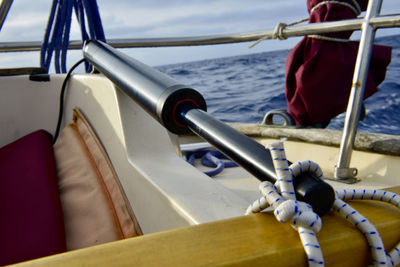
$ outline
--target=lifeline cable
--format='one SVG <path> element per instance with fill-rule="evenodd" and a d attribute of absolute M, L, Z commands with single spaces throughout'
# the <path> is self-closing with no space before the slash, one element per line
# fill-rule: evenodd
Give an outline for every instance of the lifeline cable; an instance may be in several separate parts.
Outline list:
<path fill-rule="evenodd" d="M 292 26 L 308 21 L 312 15 L 314 11 L 323 6 L 330 5 L 340 5 L 344 6 L 348 8 L 357 16 L 362 12 L 359 3 L 355 0 L 351 0 L 352 4 L 351 3 L 336 1 L 331 1 L 323 1 L 314 6 L 310 11 L 310 17 L 296 21 L 289 24 L 279 22 L 274 29 L 273 36 L 271 37 L 268 35 L 262 37 L 251 44 L 248 49 L 252 48 L 260 43 L 265 40 L 270 39 L 275 39 L 284 40 L 288 38 L 284 35 L 284 31 L 286 27 Z M 341 42 L 348 42 L 351 40 L 347 39 L 337 38 L 320 35 L 315 34 L 313 35 L 307 35 L 307 37 L 326 41 Z"/>

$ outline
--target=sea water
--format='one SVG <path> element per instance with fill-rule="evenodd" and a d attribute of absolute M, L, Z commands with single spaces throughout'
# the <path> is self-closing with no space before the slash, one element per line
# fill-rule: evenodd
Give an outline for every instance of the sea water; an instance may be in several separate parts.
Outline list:
<path fill-rule="evenodd" d="M 248 55 L 213 59 L 186 63 L 161 66 L 157 68 L 179 81 L 194 88 L 202 93 L 207 102 L 208 112 L 224 122 L 239 122 L 260 123 L 265 113 L 273 109 L 287 109 L 284 91 L 285 85 L 285 61 L 290 51 L 282 50 Z M 378 38 L 377 43 L 393 47 L 391 63 L 388 68 L 385 81 L 379 87 L 379 91 L 365 101 L 366 113 L 365 119 L 359 123 L 359 131 L 400 135 L 400 35 Z M 333 118 L 327 128 L 334 129 L 343 129 L 345 113 Z"/>

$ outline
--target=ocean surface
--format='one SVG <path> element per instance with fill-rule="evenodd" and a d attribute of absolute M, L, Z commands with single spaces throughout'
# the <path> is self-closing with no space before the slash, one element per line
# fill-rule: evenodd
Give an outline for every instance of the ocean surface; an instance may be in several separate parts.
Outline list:
<path fill-rule="evenodd" d="M 267 111 L 274 109 L 287 109 L 284 91 L 285 85 L 285 60 L 290 50 L 267 52 L 242 56 L 229 57 L 156 67 L 161 71 L 181 82 L 192 87 L 201 92 L 206 100 L 209 113 L 221 120 L 227 122 L 243 122 L 260 123 Z M 400 135 L 400 35 L 378 38 L 376 43 L 392 46 L 392 61 L 388 68 L 385 81 L 379 86 L 380 90 L 364 102 L 367 111 L 366 118 L 359 123 L 359 131 Z M 344 122 L 344 113 L 333 119 L 327 128 L 334 129 L 342 129 Z"/>

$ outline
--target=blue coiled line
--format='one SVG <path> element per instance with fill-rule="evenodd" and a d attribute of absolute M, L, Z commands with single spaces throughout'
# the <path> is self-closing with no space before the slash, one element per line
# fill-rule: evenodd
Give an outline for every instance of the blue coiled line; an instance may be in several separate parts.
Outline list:
<path fill-rule="evenodd" d="M 205 166 L 215 168 L 209 171 L 204 171 L 205 174 L 212 177 L 222 172 L 224 168 L 237 167 L 238 165 L 232 161 L 227 157 L 219 151 L 215 150 L 204 149 L 200 149 L 195 151 L 189 152 L 184 157 L 186 161 L 192 165 L 194 164 L 195 159 L 201 159 L 201 163 Z"/>
<path fill-rule="evenodd" d="M 53 52 L 55 57 L 54 61 L 56 73 L 66 73 L 67 71 L 66 63 L 72 15 L 74 9 L 76 14 L 81 31 L 82 39 L 82 44 L 89 39 L 105 41 L 105 36 L 96 0 L 54 0 L 50 12 L 49 18 L 44 37 L 41 49 L 40 63 L 42 68 L 46 69 L 47 73 L 49 70 Z M 87 62 L 86 65 L 86 71 L 88 72 L 92 69 Z M 86 26 L 87 24 L 89 30 L 89 34 L 87 33 Z"/>

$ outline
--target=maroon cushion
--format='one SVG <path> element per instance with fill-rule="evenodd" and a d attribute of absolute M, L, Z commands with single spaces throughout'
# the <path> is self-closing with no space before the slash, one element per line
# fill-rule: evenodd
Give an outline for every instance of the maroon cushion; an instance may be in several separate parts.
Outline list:
<path fill-rule="evenodd" d="M 0 149 L 0 210 L 1 214 L 0 225 L 0 265 L 9 264 L 45 256 L 66 251 L 65 235 L 63 217 L 58 190 L 55 164 L 50 134 L 43 130 L 39 130 L 24 137 Z"/>

